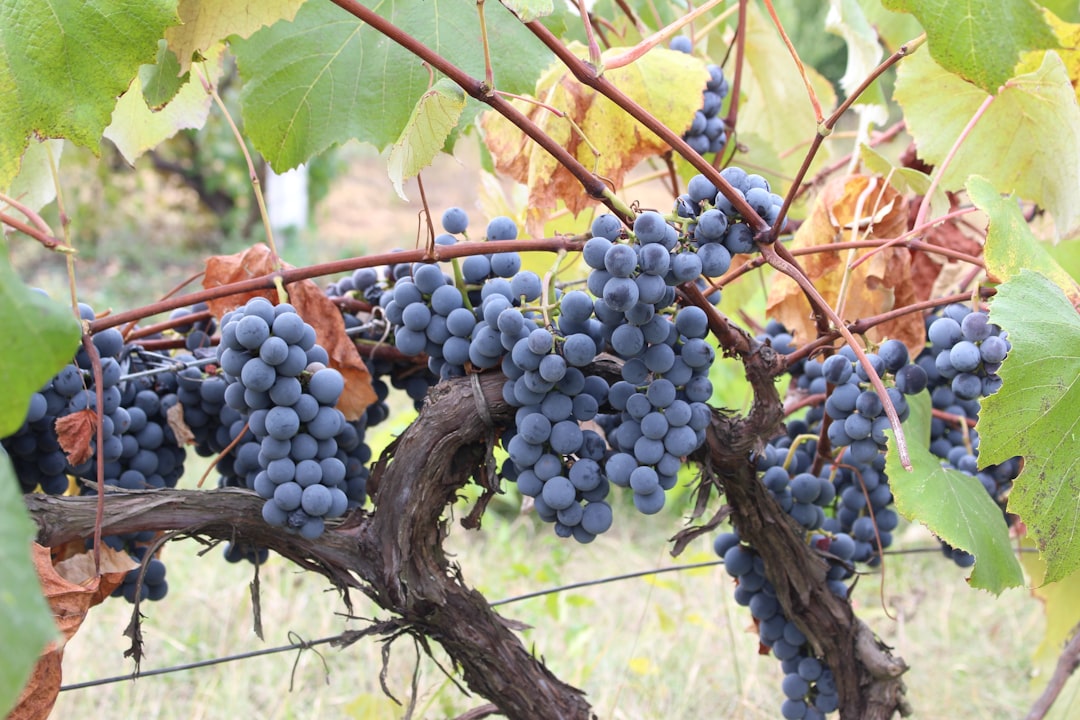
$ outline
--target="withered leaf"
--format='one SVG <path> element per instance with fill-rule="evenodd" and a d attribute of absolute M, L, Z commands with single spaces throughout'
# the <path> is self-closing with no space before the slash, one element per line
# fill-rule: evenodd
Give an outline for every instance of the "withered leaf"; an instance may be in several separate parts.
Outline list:
<path fill-rule="evenodd" d="M 195 443 L 195 437 L 183 418 L 184 409 L 181 403 L 176 403 L 167 410 L 166 417 L 168 425 L 172 431 L 179 445 L 189 445 Z"/>
<path fill-rule="evenodd" d="M 847 266 L 874 249 L 829 250 L 829 244 L 853 240 L 894 238 L 907 230 L 908 208 L 901 195 L 877 176 L 856 175 L 835 180 L 826 186 L 816 201 L 810 215 L 797 231 L 791 248 L 820 248 L 820 252 L 800 256 L 800 263 L 829 306 L 839 310 L 843 320 L 850 321 L 875 315 L 912 304 L 917 300 L 911 274 L 911 253 L 906 248 L 894 247 L 876 253 L 849 273 L 843 299 L 840 295 Z M 767 312 L 793 332 L 798 343 L 807 342 L 817 336 L 810 305 L 797 283 L 785 276 L 777 275 L 769 292 Z M 925 329 L 921 315 L 914 313 L 877 325 L 866 334 L 874 342 L 893 337 L 905 343 L 914 356 L 925 343 Z"/>
<path fill-rule="evenodd" d="M 58 627 L 63 636 L 63 641 L 46 647 L 8 720 L 47 720 L 54 705 L 62 682 L 62 660 L 64 644 L 74 636 L 83 622 L 90 608 L 100 604 L 123 580 L 125 573 L 139 565 L 126 553 L 116 551 L 106 546 L 101 548 L 101 576 L 96 573 L 92 554 L 83 552 L 53 565 L 51 549 L 34 543 L 32 547 L 32 559 L 38 574 L 44 596 L 49 603 Z"/>
<path fill-rule="evenodd" d="M 331 366 L 341 372 L 345 380 L 345 389 L 337 405 L 348 420 L 357 420 L 376 398 L 369 373 L 352 340 L 346 335 L 344 321 L 338 309 L 313 280 L 303 280 L 286 285 L 290 303 L 295 306 L 301 317 L 314 328 L 319 343 L 328 353 Z M 259 243 L 239 253 L 208 258 L 203 284 L 204 288 L 217 287 L 242 280 L 269 274 L 275 271 L 270 250 L 265 244 Z M 246 303 L 251 297 L 262 296 L 276 304 L 278 300 L 276 290 L 260 290 L 209 301 L 211 312 L 219 318 L 229 311 Z M 292 266 L 282 264 L 287 269 Z"/>
<path fill-rule="evenodd" d="M 91 443 L 96 438 L 97 424 L 97 418 L 96 411 L 88 408 L 58 418 L 55 422 L 55 428 L 60 446 L 66 454 L 69 462 L 73 466 L 82 464 L 91 458 L 93 454 Z"/>

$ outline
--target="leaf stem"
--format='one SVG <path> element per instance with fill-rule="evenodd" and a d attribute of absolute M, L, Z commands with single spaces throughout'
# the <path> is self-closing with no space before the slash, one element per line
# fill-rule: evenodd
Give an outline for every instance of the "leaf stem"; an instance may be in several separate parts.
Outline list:
<path fill-rule="evenodd" d="M 548 47 L 579 81 L 599 92 L 656 135 L 682 156 L 697 170 L 710 180 L 731 202 L 733 206 L 757 233 L 763 233 L 770 228 L 745 200 L 720 174 L 717 170 L 687 144 L 683 139 L 593 69 L 578 58 L 540 22 L 532 21 L 525 25 Z"/>
<path fill-rule="evenodd" d="M 485 83 L 489 92 L 494 91 L 495 85 L 486 21 L 485 6 L 485 0 L 476 0 L 480 30 L 485 66 Z"/>
<path fill-rule="evenodd" d="M 209 94 L 222 113 L 234 136 L 245 159 L 248 169 L 249 176 L 265 231 L 267 242 L 272 254 L 272 262 L 275 268 L 280 269 L 282 262 L 276 246 L 270 221 L 258 174 L 244 138 L 214 84 L 210 82 L 208 74 L 199 68 L 198 74 L 205 91 Z"/>
<path fill-rule="evenodd" d="M 833 128 L 840 118 L 867 88 L 890 67 L 922 45 L 926 38 L 925 33 L 906 43 L 876 67 L 851 95 L 843 101 L 837 109 L 823 122 L 819 121 L 819 129 L 789 191 L 786 195 L 771 235 L 773 242 L 779 235 L 780 229 L 793 201 L 798 194 L 803 181 L 825 138 L 831 133 Z"/>
<path fill-rule="evenodd" d="M 936 167 L 929 186 L 919 206 L 915 221 L 916 226 L 923 225 L 930 209 L 931 199 L 946 171 L 963 143 L 968 137 L 979 120 L 984 114 L 997 96 L 989 95 L 981 104 L 964 128 L 940 165 Z"/>
<path fill-rule="evenodd" d="M 608 59 L 603 65 L 603 69 L 613 69 L 623 67 L 635 61 L 657 45 L 672 37 L 676 31 L 689 24 L 705 13 L 712 9 L 724 0 L 709 0 L 706 3 L 677 19 L 669 25 L 641 40 L 638 44 L 617 56 Z M 724 13 L 721 17 L 726 18 L 734 11 L 734 7 Z"/>
<path fill-rule="evenodd" d="M 287 285 L 302 280 L 353 271 L 360 268 L 400 263 L 446 261 L 465 256 L 497 252 L 547 251 L 551 252 L 580 250 L 586 238 L 582 236 L 561 236 L 556 238 L 475 242 L 465 242 L 446 246 L 438 245 L 430 248 L 384 253 L 329 262 L 298 268 L 287 268 L 276 272 L 190 293 L 177 297 L 163 299 L 147 306 L 98 318 L 90 323 L 91 333 L 201 302 L 255 291 L 275 288 L 278 280 Z"/>
<path fill-rule="evenodd" d="M 56 195 L 56 200 L 65 244 L 71 247 L 70 228 L 70 219 L 66 213 L 62 187 L 60 182 L 59 169 L 51 144 L 46 143 L 45 147 L 52 179 Z M 74 253 L 66 253 L 65 257 L 72 310 L 76 317 L 80 317 L 78 303 Z"/>
<path fill-rule="evenodd" d="M 357 0 L 331 0 L 337 5 L 444 74 L 473 98 L 488 105 L 520 129 L 569 171 L 581 184 L 589 196 L 606 202 L 605 183 L 588 171 L 579 161 L 509 102 L 493 93 L 482 83 L 473 78 L 441 55 L 425 45 Z M 623 216 L 623 221 L 632 221 L 632 217 Z M 619 210 L 611 209 L 618 214 Z"/>
<path fill-rule="evenodd" d="M 602 68 L 601 51 L 597 42 L 593 27 L 590 13 L 585 0 L 577 0 L 577 7 L 586 34 L 590 60 L 591 64 L 598 69 Z"/>
<path fill-rule="evenodd" d="M 0 212 L 0 224 L 5 224 L 38 241 L 47 249 L 66 254 L 72 254 L 78 251 L 55 238 L 50 232 L 41 230 L 36 223 L 32 226 L 14 217 Z M 4 202 L 27 214 L 23 207 L 14 204 L 10 199 L 0 193 L 0 202 Z"/>
<path fill-rule="evenodd" d="M 739 0 L 738 9 L 738 16 L 735 34 L 735 68 L 731 86 L 731 100 L 727 117 L 725 119 L 725 125 L 729 131 L 729 144 L 733 144 L 733 136 L 736 131 L 736 124 L 740 99 L 741 84 L 744 67 L 745 53 L 746 19 L 748 8 L 748 0 Z"/>
<path fill-rule="evenodd" d="M 816 122 L 821 125 L 824 120 L 822 109 L 815 90 L 810 82 L 803 63 L 777 15 L 772 0 L 763 0 L 766 8 L 783 41 L 793 59 L 806 88 L 810 101 L 815 113 Z"/>

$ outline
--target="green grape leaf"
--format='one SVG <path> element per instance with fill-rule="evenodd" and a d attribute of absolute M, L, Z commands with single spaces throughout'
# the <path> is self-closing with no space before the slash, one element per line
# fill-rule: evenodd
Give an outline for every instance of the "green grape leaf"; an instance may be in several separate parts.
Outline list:
<path fill-rule="evenodd" d="M 1080 203 L 1075 202 L 1075 189 L 1080 186 L 1080 105 L 1061 59 L 1055 52 L 1047 52 L 1039 69 L 1008 81 L 1004 89 L 993 100 L 956 153 L 940 181 L 946 190 L 959 190 L 973 174 L 984 175 L 999 191 L 1012 192 L 1047 209 L 1054 217 L 1057 234 L 1064 238 L 1080 228 Z M 915 140 L 921 158 L 934 165 L 940 165 L 988 94 L 946 71 L 923 52 L 904 60 L 899 66 L 895 97 L 903 108 L 908 127 Z"/>
<path fill-rule="evenodd" d="M 205 125 L 213 101 L 200 82 L 190 80 L 183 85 L 172 99 L 159 110 L 152 110 L 147 104 L 142 86 L 143 72 L 132 80 L 131 88 L 117 101 L 110 124 L 102 134 L 114 143 L 119 151 L 129 163 L 133 164 L 139 156 L 184 129 L 198 129 Z M 202 67 L 211 74 L 209 82 L 216 82 L 220 67 L 221 47 Z"/>
<path fill-rule="evenodd" d="M 1056 284 L 1039 273 L 1025 270 L 998 287 L 990 309 L 991 320 L 1006 330 L 1012 347 L 999 372 L 1004 384 L 997 393 L 983 400 L 978 427 L 980 438 L 980 462 L 998 464 L 1018 455 L 1024 457 L 1024 466 L 1010 493 L 1008 509 L 1021 517 L 1047 565 L 1045 582 L 1056 582 L 1080 567 L 1080 428 L 1080 315 Z"/>
<path fill-rule="evenodd" d="M 967 184 L 968 194 L 974 205 L 988 215 L 989 225 L 984 251 L 987 272 L 1002 281 L 1010 279 L 1025 269 L 1041 273 L 1061 288 L 1075 305 L 1080 304 L 1080 286 L 1057 262 L 1034 236 L 1015 199 L 1000 195 L 986 179 L 979 176 L 972 176 Z"/>
<path fill-rule="evenodd" d="M 428 91 L 422 95 L 399 138 L 392 147 L 388 159 L 388 171 L 396 192 L 403 200 L 408 201 L 403 188 L 404 181 L 416 176 L 442 150 L 450 133 L 456 126 L 465 106 L 465 94 L 459 87 L 447 78 L 442 78 Z"/>
<path fill-rule="evenodd" d="M 179 63 L 175 54 L 169 49 L 166 40 L 160 40 L 155 64 L 142 65 L 137 76 L 141 85 L 142 93 L 146 103 L 151 109 L 158 110 L 175 97 L 183 85 L 187 83 L 190 76 L 185 73 L 181 73 Z"/>
<path fill-rule="evenodd" d="M 501 0 L 502 4 L 519 18 L 523 22 L 529 22 L 550 15 L 554 9 L 552 0 Z"/>
<path fill-rule="evenodd" d="M 925 392 L 909 398 L 910 415 L 904 426 L 913 471 L 906 471 L 900 463 L 892 430 L 887 431 L 889 438 L 886 468 L 898 511 L 907 519 L 920 522 L 942 540 L 975 556 L 977 562 L 969 579 L 971 586 L 998 594 L 1004 589 L 1024 584 L 1022 571 L 1010 545 L 1008 529 L 1001 510 L 974 476 L 942 466 L 942 460 L 929 451 L 931 410 L 929 394 Z"/>
<path fill-rule="evenodd" d="M 244 86 L 241 96 L 245 129 L 252 141 L 277 172 L 291 168 L 334 145 L 353 138 L 384 148 L 397 140 L 421 95 L 430 87 L 429 70 L 411 53 L 330 3 L 306 3 L 291 22 L 279 22 L 252 35 L 249 39 L 233 41 Z M 476 4 L 462 1 L 434 4 L 393 0 L 379 5 L 381 15 L 473 76 L 483 78 L 485 68 Z M 549 52 L 502 4 L 486 4 L 485 15 L 492 57 L 499 58 L 495 79 L 498 89 L 513 93 L 530 93 L 538 74 L 552 60 Z M 478 108 L 471 103 L 462 116 L 462 122 L 472 121 Z"/>
<path fill-rule="evenodd" d="M 912 0 L 883 0 L 884 6 L 890 10 L 912 13 L 926 29 L 930 54 L 943 68 L 964 78 L 989 93 L 993 93 L 1011 77 L 1022 53 L 1026 51 L 1058 47 L 1058 42 L 1038 7 L 1030 0 Z"/>
<path fill-rule="evenodd" d="M 107 125 L 117 97 L 125 91 L 141 65 L 155 61 L 159 39 L 167 26 L 177 23 L 176 0 L 97 0 L 42 3 L 31 0 L 15 0 L 0 4 L 0 187 L 7 185 L 18 172 L 19 160 L 31 136 L 63 137 L 97 152 L 102 131 Z"/>
<path fill-rule="evenodd" d="M 801 146 L 817 133 L 817 121 L 804 84 L 787 50 L 771 23 L 755 3 L 748 6 L 746 33 L 755 40 L 746 44 L 744 73 L 742 83 L 742 103 L 739 109 L 739 128 L 749 128 L 769 146 L 769 152 L 778 154 L 782 161 L 777 165 L 768 166 L 781 174 L 794 175 L 802 162 L 802 154 L 788 151 Z M 837 102 L 831 83 L 810 66 L 805 69 L 824 113 L 828 114 Z M 749 146 L 751 157 L 755 157 L 753 146 Z M 825 161 L 819 154 L 818 163 Z"/>
<path fill-rule="evenodd" d="M 6 717 L 18 699 L 45 645 L 58 636 L 52 613 L 43 595 L 29 550 L 37 529 L 28 519 L 12 464 L 6 452 L 0 447 L 0 565 L 4 573 L 4 580 L 0 588 L 0 637 L 4 638 L 5 651 L 0 654 L 0 717 Z"/>
<path fill-rule="evenodd" d="M 182 23 L 166 29 L 165 36 L 169 47 L 178 58 L 180 74 L 185 73 L 190 69 L 193 56 L 200 55 L 231 35 L 245 38 L 263 27 L 272 25 L 280 20 L 293 20 L 304 0 L 179 0 L 177 11 Z"/>
<path fill-rule="evenodd" d="M 64 141 L 57 139 L 31 142 L 22 157 L 19 172 L 11 182 L 10 187 L 4 190 L 5 194 L 16 199 L 23 205 L 36 212 L 53 201 L 56 196 L 56 183 L 52 170 L 52 161 L 58 166 L 64 147 Z M 50 163 L 50 152 L 53 156 Z"/>
<path fill-rule="evenodd" d="M 81 331 L 71 309 L 26 286 L 20 279 L 9 263 L 6 244 L 0 244 L 0 338 L 4 339 L 0 360 L 0 387 L 5 389 L 0 395 L 0 438 L 17 431 L 26 416 L 31 396 L 75 355 Z"/>
<path fill-rule="evenodd" d="M 1073 0 L 1042 0 L 1041 5 L 1053 13 L 1062 20 L 1073 23 L 1080 22 L 1080 4 Z"/>

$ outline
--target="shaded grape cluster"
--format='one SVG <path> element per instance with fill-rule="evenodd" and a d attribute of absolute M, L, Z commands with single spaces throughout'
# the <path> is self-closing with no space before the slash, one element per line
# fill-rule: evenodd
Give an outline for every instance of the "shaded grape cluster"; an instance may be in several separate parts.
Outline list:
<path fill-rule="evenodd" d="M 726 144 L 727 139 L 725 122 L 720 113 L 723 103 L 729 92 L 729 85 L 722 68 L 714 64 L 708 64 L 706 68 L 709 74 L 709 79 L 702 93 L 702 107 L 695 114 L 690 126 L 683 135 L 683 139 L 697 152 L 702 155 L 721 152 Z M 670 43 L 670 49 L 688 54 L 692 53 L 692 43 L 687 36 L 676 36 Z"/>

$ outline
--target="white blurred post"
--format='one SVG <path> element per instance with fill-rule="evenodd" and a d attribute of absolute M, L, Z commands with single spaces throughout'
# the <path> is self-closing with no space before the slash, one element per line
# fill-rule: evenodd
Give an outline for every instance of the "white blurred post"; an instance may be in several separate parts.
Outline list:
<path fill-rule="evenodd" d="M 308 188 L 308 173 L 305 164 L 281 174 L 277 174 L 267 165 L 265 183 L 266 203 L 271 226 L 276 236 L 283 238 L 299 232 L 307 226 L 309 205 Z"/>

